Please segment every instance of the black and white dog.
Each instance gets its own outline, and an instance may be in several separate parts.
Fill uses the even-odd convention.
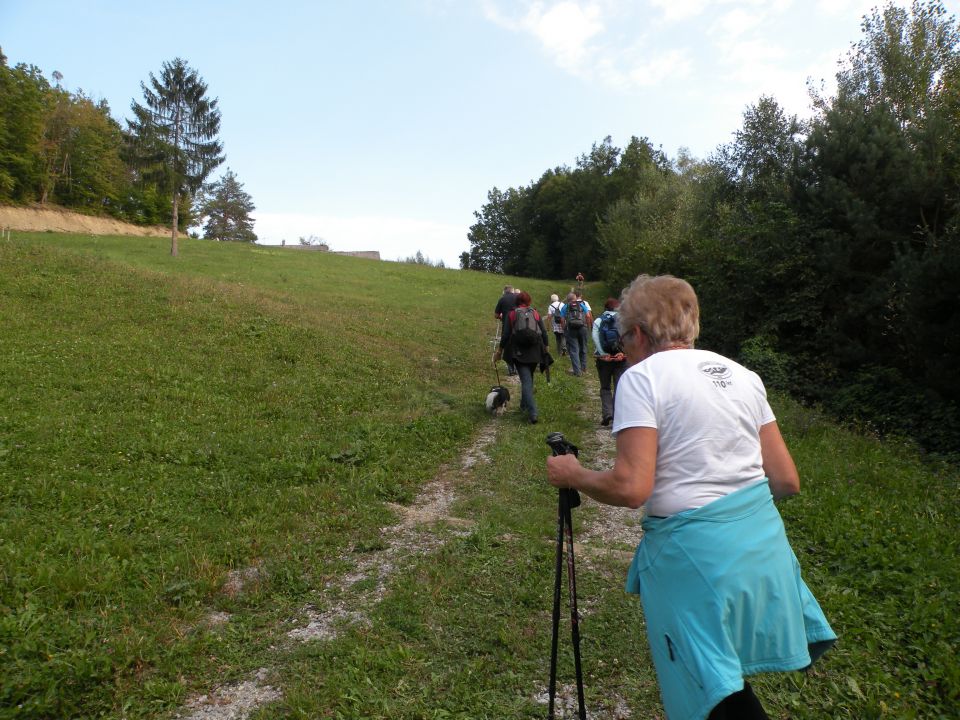
[[[501,415],[506,411],[510,398],[510,393],[506,387],[499,385],[491,388],[486,398],[485,404],[487,411],[494,415]]]

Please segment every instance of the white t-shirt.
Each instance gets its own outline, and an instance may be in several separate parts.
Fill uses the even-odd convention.
[[[561,331],[561,327],[559,321],[560,313],[563,305],[559,300],[551,303],[548,308],[548,314],[552,320],[552,331],[557,332]]]
[[[658,449],[653,492],[645,505],[648,515],[669,516],[681,511],[699,507],[764,478],[759,437],[759,427],[775,420],[762,382],[757,374],[718,354],[709,351],[684,349],[658,352],[627,370],[619,380],[615,398],[614,434],[631,427],[650,427],[658,430]]]

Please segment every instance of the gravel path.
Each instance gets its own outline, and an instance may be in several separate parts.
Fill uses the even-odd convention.
[[[484,425],[458,461],[441,467],[436,477],[428,483],[410,506],[393,505],[399,519],[397,523],[380,531],[385,549],[361,557],[351,572],[326,586],[319,595],[334,599],[327,605],[309,605],[303,608],[299,626],[286,633],[285,642],[325,641],[336,637],[339,632],[350,625],[368,623],[368,613],[388,592],[391,579],[407,559],[436,551],[450,534],[437,533],[434,528],[439,523],[453,528],[454,534],[470,532],[471,521],[449,516],[448,511],[456,497],[455,479],[477,464],[489,462],[487,452],[495,440],[500,423],[493,420]],[[588,519],[578,523],[578,539],[575,552],[582,564],[590,566],[592,559],[612,555],[626,566],[640,535],[640,512],[628,509],[608,507],[584,497],[584,509],[590,508]],[[249,679],[216,687],[211,692],[191,699],[174,717],[190,720],[246,720],[256,708],[282,698],[281,691],[269,683],[277,681],[275,669],[261,668]],[[597,469],[611,465],[616,446],[609,430],[600,426],[584,439],[581,448],[582,456],[594,459],[588,464]],[[576,717],[576,689],[574,685],[558,686],[557,720]],[[612,708],[588,713],[590,720],[625,720],[632,717],[630,708],[624,698],[610,698]],[[581,410],[585,416],[599,415],[599,385],[595,376],[588,374],[584,378],[587,401]],[[235,593],[242,591],[244,583],[258,579],[260,570],[254,567],[231,573],[224,591]],[[547,705],[547,690],[545,686],[534,692],[534,700]],[[222,614],[211,614],[208,622],[215,625],[230,621]],[[359,582],[364,592],[353,591]],[[375,589],[369,589],[371,578]]]

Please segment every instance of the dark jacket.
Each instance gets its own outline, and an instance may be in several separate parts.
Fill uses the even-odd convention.
[[[511,310],[506,316],[500,345],[504,350],[504,359],[516,363],[539,365],[548,352],[548,336],[542,318],[538,312],[534,309],[534,315],[537,322],[540,335],[541,343],[524,348],[515,347],[515,343],[512,342],[513,334],[513,325],[516,317],[515,310]]]

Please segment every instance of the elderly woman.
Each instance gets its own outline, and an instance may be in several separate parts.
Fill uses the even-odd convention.
[[[623,292],[619,315],[622,342],[629,366],[618,383],[613,428],[618,449],[613,469],[595,472],[582,467],[572,454],[547,459],[549,481],[556,487],[572,487],[610,506],[645,507],[644,534],[627,575],[627,591],[640,594],[646,619],[648,639],[668,720],[704,720],[768,718],[744,677],[762,672],[808,668],[837,638],[802,578],[774,500],[799,493],[799,476],[768,403],[763,383],[755,373],[716,353],[693,348],[699,332],[699,303],[692,287],[680,278],[640,276]]]

